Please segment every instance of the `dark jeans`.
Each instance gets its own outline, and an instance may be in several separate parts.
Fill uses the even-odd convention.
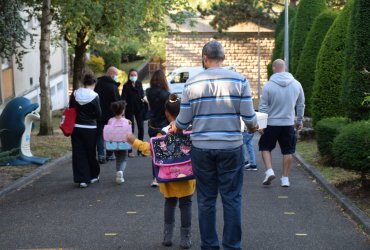
[[[156,137],[157,135],[161,130],[150,128],[152,127],[148,127],[148,134],[150,138],[152,137]],[[154,179],[155,175],[154,165],[152,161],[152,176]]]
[[[83,182],[90,183],[90,180],[99,176],[100,171],[100,167],[98,161],[97,163],[96,154],[97,129],[78,128],[75,127],[73,133],[71,137],[72,145],[72,160],[73,174],[74,182],[79,183]]]
[[[134,118],[135,118],[138,129],[138,138],[139,140],[143,140],[144,132],[144,125],[143,114],[141,111],[140,113],[134,114],[126,114],[126,119],[130,120],[132,123],[132,133],[134,133],[135,127],[135,123]],[[132,152],[132,150],[129,150],[129,152]],[[139,154],[139,151],[138,152]]]
[[[192,195],[188,196],[187,196],[180,198],[173,197],[169,198],[165,198],[165,202],[164,213],[165,224],[171,224],[175,222],[175,211],[177,203],[178,200],[179,202],[179,206],[181,213],[181,227],[183,227],[187,228],[191,226],[191,219],[192,215],[191,211],[192,205]]]
[[[199,223],[202,249],[219,249],[219,242],[216,229],[216,200],[219,192],[222,200],[224,216],[224,223],[222,244],[225,250],[234,249],[241,249],[241,212],[242,196],[241,194],[243,182],[243,161],[244,159],[242,146],[231,149],[203,149],[192,147],[191,156],[193,168],[196,178],[196,183]]]
[[[97,125],[97,141],[96,145],[98,154],[98,158],[100,159],[104,159],[106,154],[106,156],[110,156],[113,155],[113,151],[105,151],[103,135],[103,131],[104,127],[107,123],[103,122],[98,122]]]

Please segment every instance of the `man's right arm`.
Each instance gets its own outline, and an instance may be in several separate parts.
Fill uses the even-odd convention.
[[[267,85],[265,85],[262,90],[262,94],[260,100],[259,106],[259,110],[258,110],[259,112],[268,114],[269,109],[268,100],[268,92],[266,86]]]
[[[189,100],[188,95],[186,87],[183,91],[182,95],[181,100],[180,112],[176,119],[175,125],[177,129],[186,129],[192,121],[193,114],[192,113],[192,109]]]

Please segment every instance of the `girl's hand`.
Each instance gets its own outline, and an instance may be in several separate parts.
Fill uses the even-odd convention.
[[[133,135],[135,134],[130,133],[128,134],[127,135],[127,142],[131,144],[133,144],[136,139],[137,138]]]

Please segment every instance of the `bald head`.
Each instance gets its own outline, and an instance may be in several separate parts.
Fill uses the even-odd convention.
[[[112,77],[113,79],[113,76],[118,75],[118,70],[117,68],[112,66],[113,67],[109,67],[107,70],[107,71],[106,75]]]
[[[286,72],[285,71],[285,61],[281,59],[276,59],[273,63],[272,68],[274,73]]]

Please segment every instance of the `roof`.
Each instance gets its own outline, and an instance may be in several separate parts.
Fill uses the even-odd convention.
[[[181,25],[177,25],[171,22],[169,25],[172,30],[183,33],[189,33],[193,32],[204,33],[214,33],[219,32],[213,28],[209,23],[213,20],[213,16],[206,16],[208,17],[203,17],[189,18],[185,23]],[[231,27],[223,32],[230,33],[237,33],[256,32],[260,31],[261,32],[274,32],[274,30],[262,26],[258,26],[255,22],[244,22]],[[191,22],[194,22],[192,27]]]

